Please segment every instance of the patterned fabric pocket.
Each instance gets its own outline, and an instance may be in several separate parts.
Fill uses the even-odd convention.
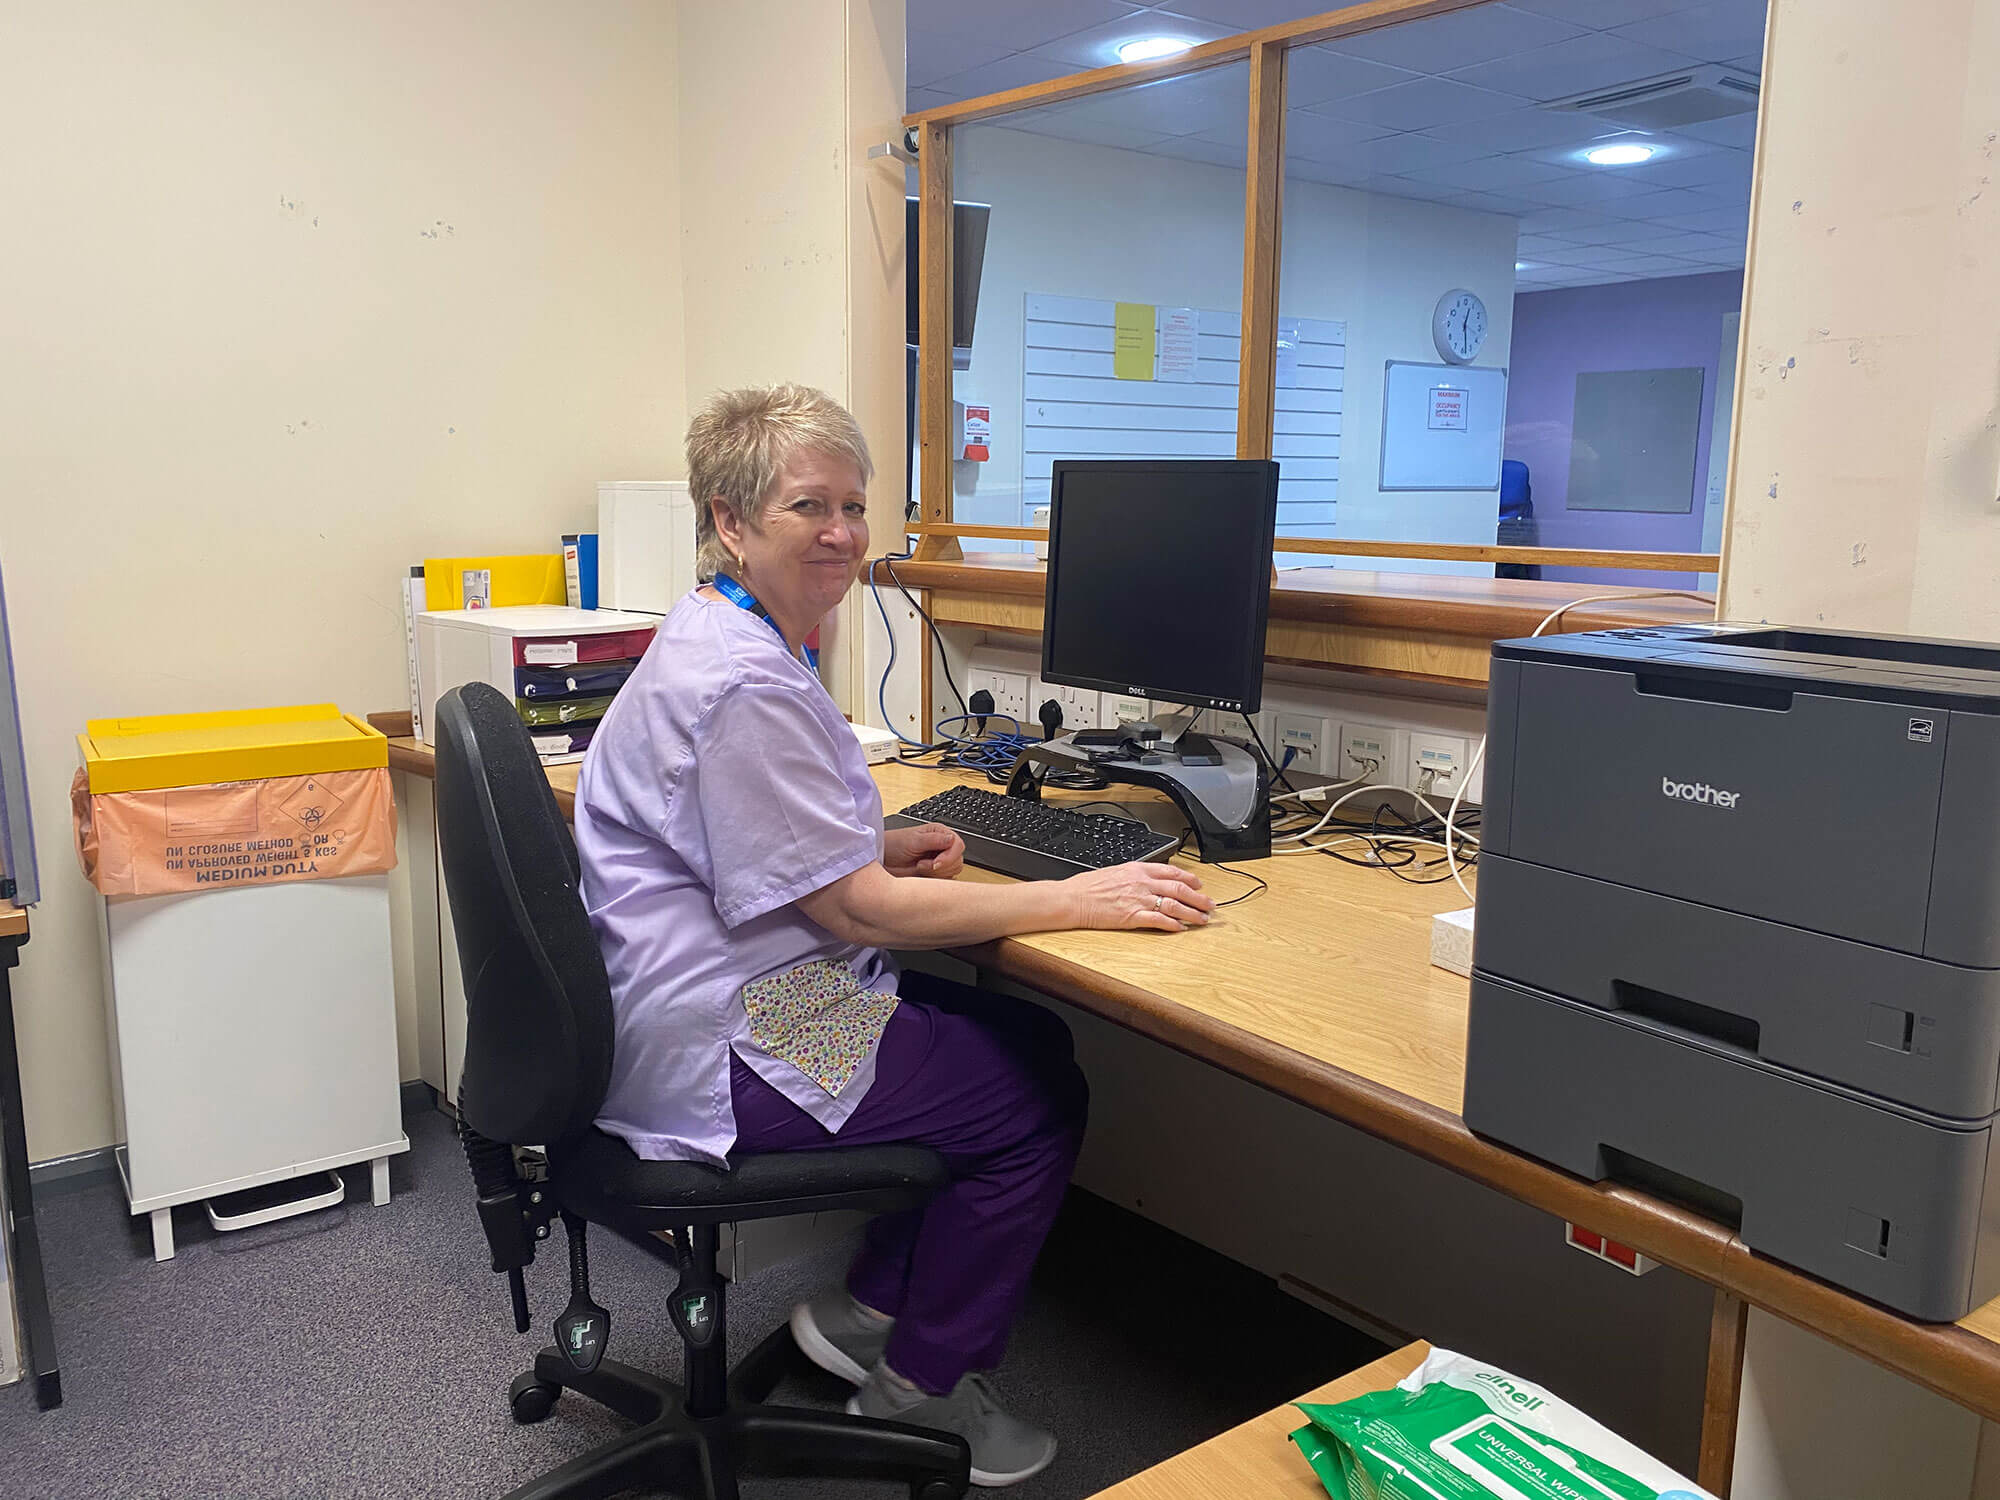
[[[897,1004],[897,997],[863,988],[847,964],[831,960],[815,960],[748,984],[739,992],[749,1018],[751,1041],[770,1057],[791,1063],[828,1094],[838,1097],[878,1042]]]

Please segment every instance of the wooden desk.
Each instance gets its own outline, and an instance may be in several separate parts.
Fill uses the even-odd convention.
[[[1460,1117],[1468,985],[1428,963],[1430,916],[1464,904],[1455,885],[1416,886],[1329,859],[1275,858],[1254,865],[1270,891],[1227,911],[1210,927],[1177,935],[1075,932],[1003,940],[960,951],[968,962],[1144,1034],[1556,1216],[1621,1241],[1716,1288],[1700,1483],[1722,1494],[1733,1446],[1746,1303],[1834,1341],[1992,1420],[2000,1420],[2000,1300],[1955,1325],[1919,1324],[1754,1253],[1726,1227],[1638,1191],[1588,1183],[1472,1135]],[[886,808],[893,810],[936,792],[948,778],[937,772],[890,764],[875,768]],[[391,741],[391,767],[434,775],[432,752],[406,739]],[[1193,864],[1217,896],[1232,895],[1247,884],[1234,874]],[[573,802],[576,767],[551,768],[550,778],[566,811]],[[971,870],[970,879],[1002,878]]]
[[[17,906],[10,900],[0,899],[0,939],[11,938],[25,938],[28,933],[28,916],[26,911]]]
[[[1320,568],[1283,570],[1272,587],[1266,653],[1269,660],[1419,680],[1484,685],[1493,640],[1529,635],[1544,617],[1581,594],[1643,592],[1635,586],[1592,588],[1571,583],[1433,574]],[[893,563],[896,578],[914,590],[930,591],[929,610],[938,623],[1028,634],[1041,633],[1046,566],[1030,553],[982,553],[951,561]],[[1585,605],[1565,615],[1564,629],[1710,622],[1714,605],[1687,599],[1657,597]]]
[[[1257,1417],[1099,1493],[1093,1500],[1256,1500],[1326,1500],[1326,1490],[1288,1436],[1305,1423],[1295,1404],[1287,1404]],[[1331,1406],[1395,1385],[1417,1367],[1429,1352],[1429,1345],[1415,1342],[1298,1398],[1302,1401]]]

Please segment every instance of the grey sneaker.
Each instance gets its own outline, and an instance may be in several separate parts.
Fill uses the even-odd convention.
[[[869,1372],[882,1358],[894,1321],[867,1316],[846,1289],[836,1286],[793,1308],[789,1325],[799,1349],[817,1366],[857,1387],[863,1384]]]
[[[915,1392],[887,1378],[878,1364],[847,1404],[848,1413],[898,1421],[963,1436],[971,1449],[971,1483],[983,1487],[1004,1487],[1019,1483],[1046,1469],[1056,1454],[1055,1436],[1008,1414],[999,1406],[983,1376],[968,1373],[948,1396],[934,1397]]]

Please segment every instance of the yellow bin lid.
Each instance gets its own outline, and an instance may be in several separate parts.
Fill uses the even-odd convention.
[[[249,710],[90,720],[78,739],[92,794],[116,793],[387,766],[387,738],[364,721],[325,703]]]

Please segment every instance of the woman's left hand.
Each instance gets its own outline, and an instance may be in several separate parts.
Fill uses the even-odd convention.
[[[963,870],[965,846],[960,834],[941,824],[929,823],[918,826],[892,829],[885,832],[883,864],[892,876],[952,879]]]

